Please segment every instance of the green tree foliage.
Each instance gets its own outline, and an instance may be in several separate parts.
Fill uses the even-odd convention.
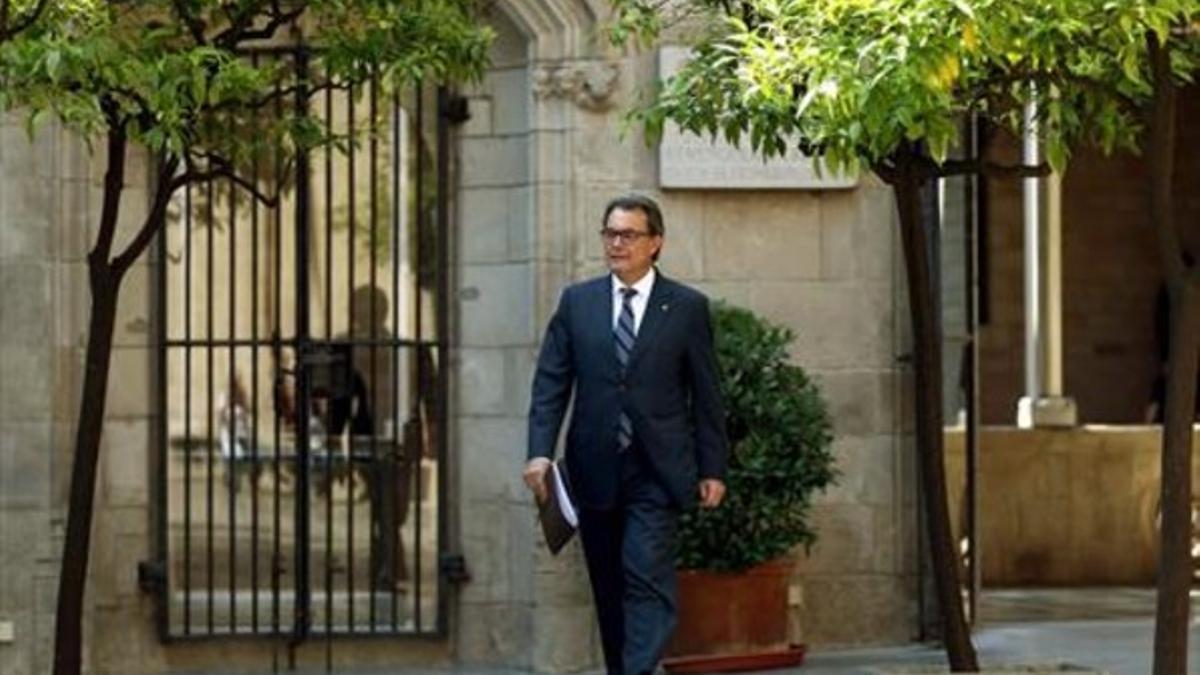
[[[696,509],[682,515],[676,564],[682,568],[737,572],[785,555],[801,543],[809,547],[816,540],[809,513],[813,497],[835,480],[831,422],[819,389],[801,367],[789,361],[788,348],[795,336],[788,328],[773,325],[746,310],[714,302],[712,309],[716,355],[732,453],[727,479],[727,497],[717,509]]]
[[[975,113],[1019,131],[1023,103],[1039,101],[1039,127],[1051,165],[1064,167],[1070,148],[1086,142],[1106,149],[1134,146],[1140,126],[1136,103],[1149,92],[1144,65],[1146,31],[1165,36],[1194,2],[1152,2],[1128,0],[750,0],[742,2],[694,0],[691,14],[706,17],[690,44],[695,52],[679,73],[665,80],[634,114],[654,138],[668,120],[691,132],[744,142],[768,158],[798,149],[813,153],[824,166],[833,170],[886,167],[912,143],[923,143],[933,161],[942,164],[958,139],[964,114]],[[663,28],[663,19],[646,0],[618,0],[612,36],[621,41],[634,35],[653,40]],[[942,173],[964,173],[975,169],[950,163]],[[1190,69],[1182,56],[1176,66],[1182,73]]]
[[[73,3],[56,3],[49,0],[0,0],[0,42],[6,42],[34,28],[44,21],[55,20],[63,9],[68,7]]]
[[[320,0],[284,2],[261,0],[190,0],[123,2],[77,0],[61,4],[55,18],[0,48],[0,103],[26,109],[33,124],[52,114],[88,139],[120,126],[130,142],[176,157],[215,155],[236,164],[257,150],[309,146],[320,141],[321,129],[305,117],[278,115],[268,124],[260,123],[278,99],[289,113],[291,99],[301,82],[312,95],[323,89],[361,83],[377,73],[387,85],[422,80],[439,82],[468,79],[479,75],[491,34],[473,23],[468,0],[422,0],[400,3],[383,0]],[[244,58],[244,50],[303,42],[312,54],[308,72],[301,74],[289,60]],[[228,122],[259,125],[254,133],[230,134]]]

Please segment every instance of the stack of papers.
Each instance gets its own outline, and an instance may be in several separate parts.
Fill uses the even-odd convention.
[[[569,485],[563,461],[561,460],[552,463],[545,475],[547,499],[538,504],[540,522],[547,545],[552,554],[557,554],[570,540],[578,528],[578,514],[571,499]]]

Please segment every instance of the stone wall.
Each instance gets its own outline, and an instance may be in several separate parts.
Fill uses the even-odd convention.
[[[49,310],[59,279],[60,246],[53,229],[55,196],[59,190],[57,149],[51,134],[41,134],[33,145],[15,119],[6,119],[0,132],[0,289],[0,383],[0,621],[11,623],[15,639],[12,644],[0,644],[0,671],[18,673],[43,672],[47,669],[46,648],[52,639],[57,553],[56,537],[61,536],[61,491],[56,489],[64,470],[55,441],[62,438],[54,395],[57,351],[54,346],[56,319]]]
[[[16,116],[5,120],[0,151],[0,288],[0,341],[3,357],[0,367],[0,519],[4,530],[0,587],[0,621],[13,621],[15,642],[0,646],[0,672],[47,672],[53,638],[53,618],[87,326],[89,298],[85,257],[92,243],[101,197],[104,156],[89,157],[84,145],[51,123],[30,139]],[[136,567],[150,553],[149,464],[154,397],[151,388],[150,259],[145,257],[126,275],[114,337],[113,366],[99,470],[92,555],[85,620],[88,647],[84,659],[99,671],[109,658],[137,659],[148,640],[107,635],[130,619],[149,618],[149,603],[136,589]],[[146,157],[131,153],[126,176],[125,199],[116,239],[118,247],[127,242],[146,214]],[[114,655],[132,649],[136,654]]]
[[[668,231],[662,266],[665,273],[694,284],[713,296],[748,308],[795,331],[792,358],[815,376],[833,413],[839,484],[819,499],[812,513],[819,539],[810,556],[799,560],[792,599],[797,638],[817,644],[905,640],[913,628],[915,575],[913,483],[909,481],[912,456],[902,434],[902,379],[895,360],[905,337],[902,268],[895,255],[890,191],[867,177],[854,191],[817,193],[661,193]]]
[[[1102,585],[1153,585],[1157,564],[1157,516],[1160,475],[1161,429],[1155,426],[1110,426],[1096,425],[1067,430],[1023,430],[1010,427],[985,427],[980,433],[980,545],[984,587]],[[964,506],[964,433],[960,430],[947,431],[947,470],[952,518],[956,532],[960,532]]]
[[[494,9],[488,20],[499,35],[492,51],[493,67],[479,86],[468,93],[472,120],[460,130],[457,158],[459,186],[455,193],[456,223],[453,236],[457,255],[457,367],[453,372],[455,465],[461,545],[474,578],[462,589],[458,611],[462,630],[454,637],[463,660],[479,663],[499,662],[529,666],[533,642],[532,571],[534,563],[533,510],[524,495],[519,471],[524,456],[523,415],[534,335],[533,294],[535,269],[532,218],[534,211],[533,151],[541,137],[532,130],[533,98],[530,79],[528,39],[502,10]]]

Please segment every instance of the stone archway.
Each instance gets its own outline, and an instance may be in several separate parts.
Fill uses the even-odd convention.
[[[463,89],[472,118],[457,130],[453,228],[454,275],[458,300],[453,317],[459,349],[452,378],[452,446],[458,454],[458,475],[452,476],[457,513],[454,540],[459,541],[473,578],[459,593],[453,631],[458,660],[469,663],[501,663],[550,671],[577,670],[599,663],[599,649],[582,557],[574,550],[558,560],[550,557],[536,539],[534,511],[519,477],[524,458],[529,379],[543,327],[563,284],[575,274],[576,154],[572,149],[579,125],[578,112],[602,108],[616,83],[617,68],[594,55],[590,37],[597,13],[582,0],[510,0],[493,5],[484,19],[496,30],[492,66],[481,83]]]

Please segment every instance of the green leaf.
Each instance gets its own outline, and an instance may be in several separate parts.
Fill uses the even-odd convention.
[[[826,404],[817,389],[801,368],[790,362],[787,347],[795,338],[790,330],[770,323],[744,309],[714,302],[712,319],[721,391],[726,404],[726,423],[732,445],[725,503],[715,510],[691,510],[682,514],[676,560],[680,567],[724,571],[741,570],[783,555],[800,545],[809,545],[816,538],[806,515],[814,495],[837,479],[832,452],[832,427]]]
[[[58,81],[59,70],[62,60],[62,53],[56,49],[52,49],[46,55],[45,63],[47,75],[51,81]]]

